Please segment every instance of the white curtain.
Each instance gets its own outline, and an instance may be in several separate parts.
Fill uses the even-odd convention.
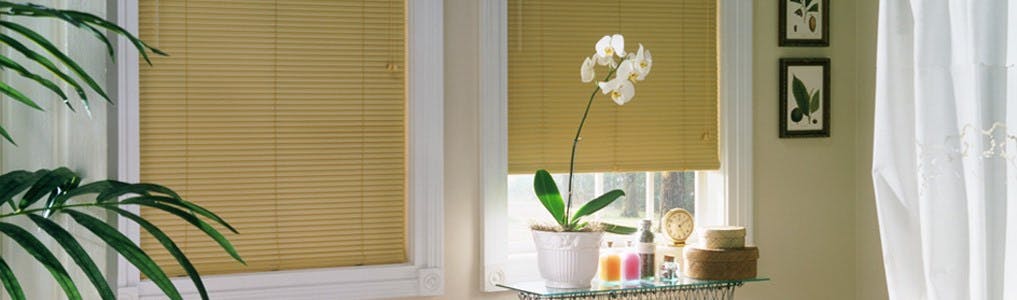
[[[879,21],[873,176],[889,295],[893,299],[1017,299],[1017,146],[1017,74],[1013,65],[1017,60],[1017,0],[881,0]]]

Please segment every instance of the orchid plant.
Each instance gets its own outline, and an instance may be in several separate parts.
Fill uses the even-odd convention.
[[[608,192],[588,202],[572,214],[571,210],[573,198],[573,181],[576,150],[581,138],[582,131],[594,100],[599,92],[609,96],[612,101],[621,106],[632,100],[635,95],[635,83],[645,80],[652,67],[652,54],[640,44],[637,51],[633,53],[626,52],[624,37],[619,34],[602,37],[595,45],[595,55],[585,58],[580,69],[580,79],[585,83],[593,82],[597,65],[606,67],[608,71],[603,80],[597,82],[589,98],[572,143],[568,181],[567,202],[563,198],[549,172],[543,169],[536,171],[534,182],[534,190],[539,200],[556,221],[561,231],[589,231],[598,228],[611,233],[624,234],[634,233],[636,228],[606,223],[593,224],[582,219],[604,208],[625,194],[622,190],[616,189]]]

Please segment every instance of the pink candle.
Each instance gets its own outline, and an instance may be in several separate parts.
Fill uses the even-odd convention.
[[[623,274],[622,279],[625,281],[631,281],[640,280],[641,268],[640,260],[638,254],[633,252],[627,252],[623,254]]]

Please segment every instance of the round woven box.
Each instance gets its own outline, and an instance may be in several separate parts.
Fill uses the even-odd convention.
[[[726,249],[743,248],[745,245],[745,240],[746,232],[744,227],[730,226],[725,226],[723,227],[710,227],[701,231],[702,243],[703,247],[711,249]]]
[[[737,280],[753,278],[757,276],[757,262],[759,255],[758,248],[754,247],[749,247],[733,249],[709,249],[693,246],[688,246],[684,249],[685,263],[685,276],[691,278],[709,280]]]

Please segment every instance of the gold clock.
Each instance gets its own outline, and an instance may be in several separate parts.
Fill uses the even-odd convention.
[[[662,226],[662,231],[668,235],[673,240],[675,245],[684,245],[688,237],[693,233],[694,227],[694,223],[693,216],[687,210],[680,208],[676,208],[666,212],[661,221]]]

